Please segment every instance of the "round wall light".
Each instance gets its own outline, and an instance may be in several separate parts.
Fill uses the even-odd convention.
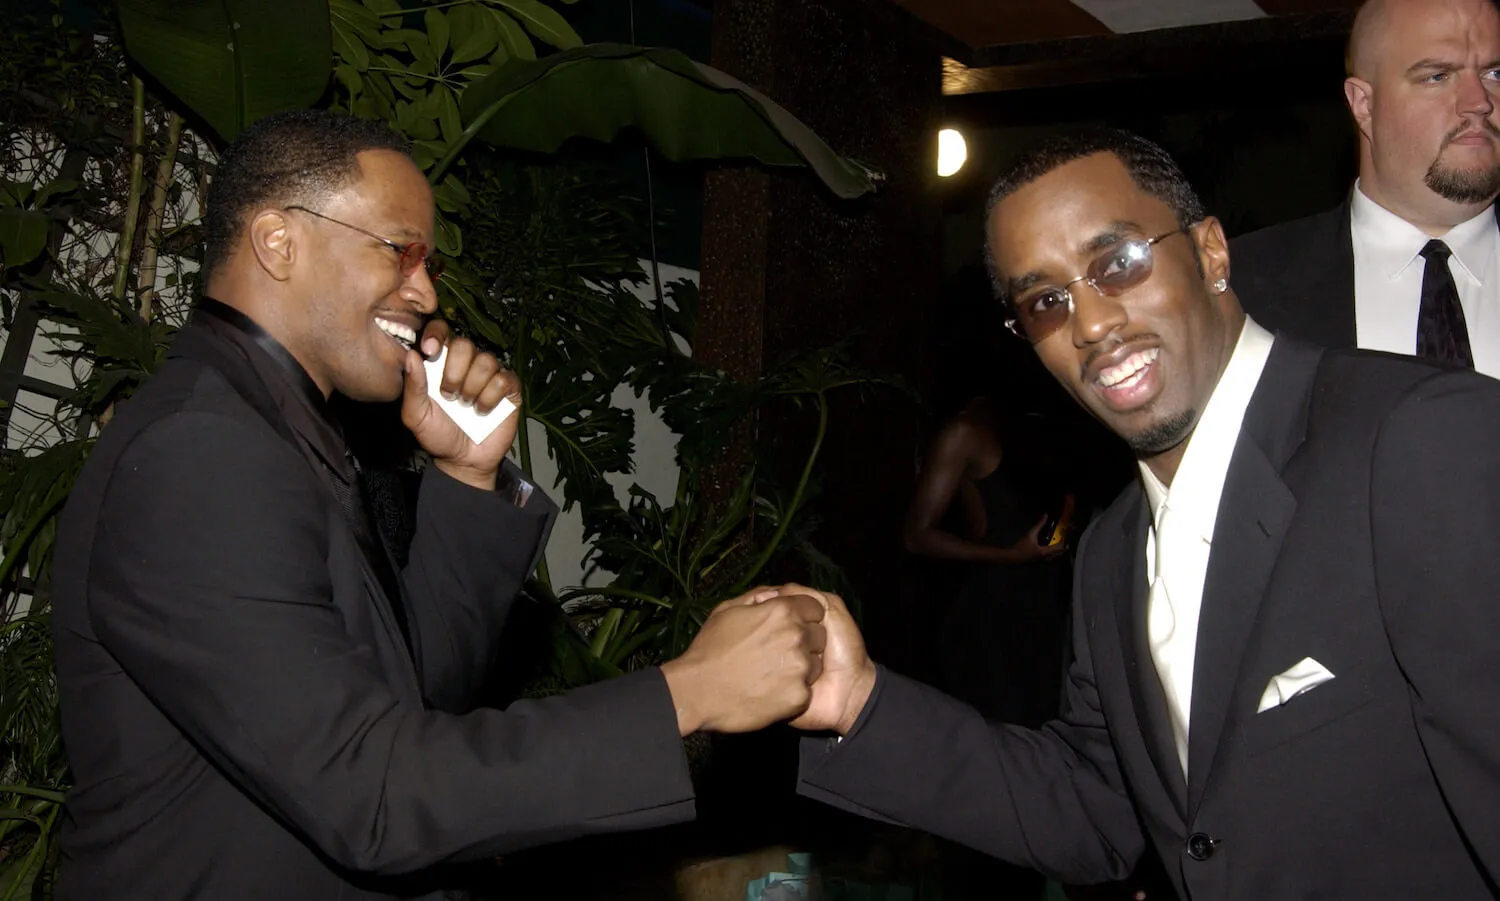
[[[938,137],[938,151],[937,174],[941,177],[949,177],[957,173],[965,163],[967,156],[966,143],[961,133],[955,129],[945,128],[940,131]]]

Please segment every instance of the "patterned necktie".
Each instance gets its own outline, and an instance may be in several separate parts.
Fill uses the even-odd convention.
[[[1426,261],[1423,278],[1417,336],[1416,355],[1473,369],[1473,358],[1464,314],[1448,262],[1451,252],[1444,242],[1431,239],[1420,252]]]

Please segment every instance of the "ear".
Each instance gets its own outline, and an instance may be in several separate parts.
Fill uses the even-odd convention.
[[[288,281],[297,256],[297,246],[293,238],[291,223],[281,210],[265,210],[254,215],[246,231],[252,251],[261,269],[272,278],[278,281]]]
[[[1230,262],[1227,241],[1221,223],[1216,217],[1208,216],[1191,228],[1194,241],[1197,247],[1205,284],[1210,285],[1220,279],[1228,280],[1230,276]]]
[[[1366,139],[1370,139],[1371,110],[1373,99],[1373,87],[1369,82],[1357,77],[1351,76],[1344,81],[1344,91],[1347,103],[1358,128]]]

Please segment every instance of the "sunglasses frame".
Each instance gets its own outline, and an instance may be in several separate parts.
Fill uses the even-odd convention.
[[[1018,316],[1013,315],[1005,320],[1005,326],[1016,336],[1028,341],[1034,345],[1039,343],[1061,329],[1072,317],[1075,311],[1075,301],[1072,286],[1081,282],[1087,282],[1100,296],[1120,296],[1150,278],[1150,271],[1144,279],[1117,292],[1111,293],[1102,289],[1094,278],[1086,274],[1078,276],[1059,286],[1048,286],[1043,290],[1060,290],[1067,299],[1067,317],[1055,328],[1038,338],[1034,339],[1027,335]],[[1179,227],[1151,238],[1128,238],[1124,243],[1139,241],[1144,245],[1149,255],[1145,258],[1154,265],[1152,247],[1163,240],[1178,233],[1187,234],[1188,227]],[[1089,264],[1090,269],[1098,259],[1102,259],[1106,255],[1102,254]],[[1014,303],[1008,303],[1012,313],[1017,309]]]
[[[299,205],[288,205],[283,209],[300,211],[360,233],[383,244],[398,253],[399,265],[403,277],[411,276],[419,267],[425,267],[429,278],[435,282],[440,278],[444,268],[444,260],[436,254],[436,247],[430,247],[424,242],[416,241],[403,244],[383,237],[366,229]],[[415,262],[409,262],[415,256]],[[419,249],[420,253],[412,253]]]

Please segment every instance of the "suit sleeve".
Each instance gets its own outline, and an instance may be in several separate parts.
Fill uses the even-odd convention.
[[[1090,883],[1126,878],[1141,854],[1145,843],[1134,808],[1125,791],[1095,686],[1085,624],[1075,597],[1075,661],[1070,670],[1062,717],[1038,730],[987,722],[976,709],[921,684],[881,668],[878,685],[856,727],[842,742],[824,738],[803,739],[799,790],[802,794],[857,814],[924,830],[1002,859],[1036,869],[1067,882]]]
[[[226,776],[338,864],[361,871],[399,873],[592,833],[668,824],[692,817],[692,792],[670,697],[659,671],[649,670],[557,697],[457,716],[398,701],[366,646],[351,639],[331,598],[327,515],[310,498],[323,489],[295,451],[236,421],[212,414],[179,414],[149,426],[123,452],[105,496],[91,566],[88,615],[101,642],[142,690]]]
[[[485,492],[463,484],[428,466],[418,494],[415,533],[403,578],[415,642],[419,643],[420,670],[425,699],[436,709],[458,712],[468,710],[492,668],[494,652],[512,604],[539,557],[557,511],[555,505],[539,490],[533,490],[524,506],[516,506],[496,492]],[[516,479],[518,472],[507,463],[506,475]]]
[[[1390,414],[1377,441],[1371,491],[1372,534],[1378,591],[1392,649],[1408,682],[1416,728],[1433,773],[1460,830],[1492,881],[1500,881],[1500,728],[1500,679],[1496,679],[1496,662],[1500,660],[1500,384],[1470,373],[1449,373],[1421,382]]]

